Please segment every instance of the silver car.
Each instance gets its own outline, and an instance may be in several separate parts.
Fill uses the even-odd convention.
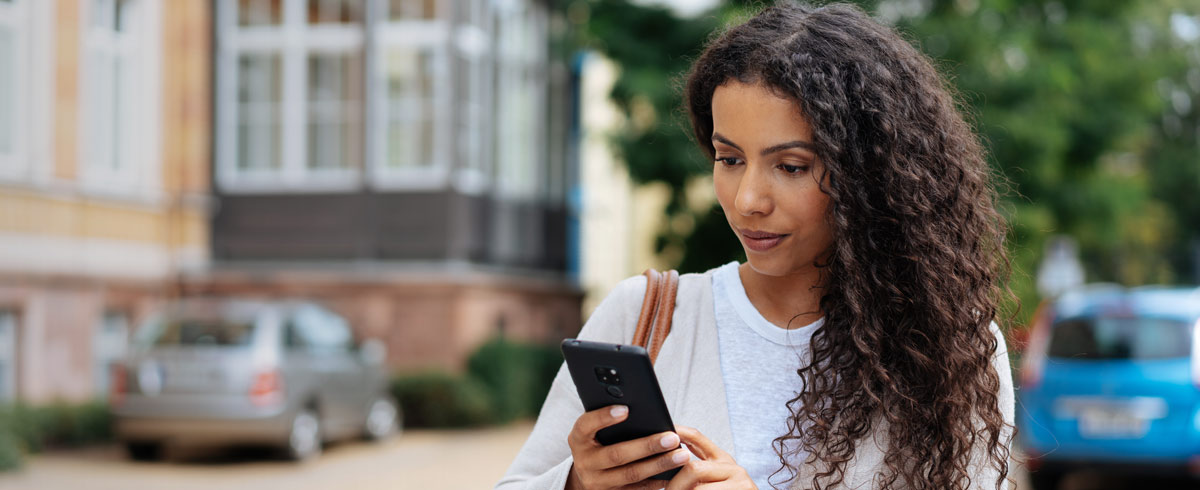
[[[116,434],[135,460],[159,459],[165,444],[181,442],[212,444],[262,444],[283,447],[291,460],[306,460],[320,453],[324,441],[356,437],[380,440],[399,431],[400,410],[387,391],[383,343],[371,339],[356,347],[346,319],[314,303],[298,301],[257,301],[200,299],[178,302],[142,326],[134,336],[128,358],[113,369],[112,407]]]

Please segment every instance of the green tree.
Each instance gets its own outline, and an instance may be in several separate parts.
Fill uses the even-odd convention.
[[[854,2],[895,26],[938,64],[989,150],[989,160],[1004,185],[1003,207],[1012,227],[1009,244],[1015,271],[1010,284],[1025,305],[1018,320],[1025,321],[1038,300],[1033,275],[1047,236],[1066,233],[1078,240],[1088,279],[1134,284],[1192,280],[1192,249],[1200,222],[1200,166],[1197,161],[1197,116],[1191,102],[1200,91],[1200,52],[1188,26],[1194,26],[1200,0],[1171,0],[1156,3],[1115,0],[938,0],[925,2],[869,1]],[[741,249],[717,207],[695,210],[687,207],[686,188],[709,174],[711,165],[690,140],[679,87],[686,70],[711,33],[759,8],[752,3],[728,2],[696,18],[678,18],[664,8],[635,5],[623,0],[595,0],[584,3],[590,13],[580,42],[616,61],[622,70],[611,94],[630,122],[613,141],[637,183],[664,182],[673,191],[666,210],[670,225],[659,233],[658,251],[674,259],[682,271],[701,271],[741,256]]]

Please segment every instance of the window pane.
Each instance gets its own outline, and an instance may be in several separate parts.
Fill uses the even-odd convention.
[[[93,374],[95,394],[101,397],[107,397],[109,390],[111,369],[113,364],[120,361],[126,354],[128,343],[128,320],[125,314],[110,311],[104,314],[93,338]]]
[[[155,346],[184,346],[199,345],[222,346],[245,346],[251,343],[256,325],[251,321],[242,321],[204,318],[183,318],[169,320],[157,330],[158,335],[151,339],[150,343]]]
[[[118,133],[115,112],[118,87],[116,65],[116,55],[97,46],[88,46],[86,55],[87,71],[90,78],[84,82],[87,130],[85,136],[87,140],[87,158],[92,169],[99,171],[101,175],[110,175],[113,167]]]
[[[0,154],[5,154],[13,152],[14,140],[14,120],[16,108],[15,77],[15,44],[11,28],[0,25]]]
[[[114,30],[118,32],[128,31],[134,22],[133,18],[135,14],[135,0],[115,0],[115,10],[113,19],[114,23]]]
[[[16,397],[17,347],[17,317],[15,312],[0,310],[0,402],[14,401]]]
[[[434,134],[434,55],[431,51],[412,47],[397,47],[388,50],[385,70],[388,90],[388,106],[389,122],[387,148],[387,165],[391,167],[409,167],[428,166],[433,164]]]
[[[1188,356],[1192,342],[1190,324],[1172,320],[1149,318],[1101,318],[1066,319],[1054,326],[1049,348],[1049,356],[1055,358],[1086,359],[1128,359],[1137,360],[1178,358]]]
[[[240,54],[238,61],[238,110],[237,165],[239,169],[276,169],[280,167],[281,131],[280,127],[281,55],[273,53]]]
[[[308,168],[358,168],[361,164],[363,147],[362,114],[363,74],[362,57],[358,54],[316,54],[310,56],[308,62]]]
[[[388,19],[393,20],[436,19],[437,15],[437,4],[436,0],[389,0],[389,12]]]
[[[365,0],[308,0],[308,18],[310,23],[348,23],[361,22],[363,18],[363,11],[365,7]]]
[[[282,5],[284,0],[238,0],[237,11],[238,25],[243,26],[268,25],[277,25],[281,23],[282,17]]]

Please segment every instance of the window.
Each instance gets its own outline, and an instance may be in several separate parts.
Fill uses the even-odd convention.
[[[493,173],[506,177],[508,195],[537,197],[545,171],[545,136],[546,7],[524,0],[219,0],[217,7],[216,168],[217,185],[225,192],[281,192],[350,191],[365,185],[380,189],[439,189],[453,183],[464,192],[479,192],[491,185]]]
[[[0,310],[0,402],[9,402],[17,400],[17,372],[18,368],[17,321],[17,316],[15,312],[10,310]]]
[[[498,185],[499,194],[505,198],[534,200],[541,190],[540,171],[544,168],[542,124],[546,114],[544,103],[546,94],[544,80],[545,41],[546,37],[542,12],[523,2],[513,2],[498,12],[497,34],[496,101],[495,120]]]
[[[222,0],[218,21],[218,35],[222,48],[218,53],[218,181],[224,190],[344,190],[354,186],[365,163],[365,58],[364,33],[366,0]]]
[[[333,353],[349,351],[353,345],[353,337],[346,321],[336,314],[320,309],[312,307],[303,307],[296,310],[288,326],[286,336],[286,344],[291,348],[298,348],[317,353]]]
[[[376,187],[397,188],[435,188],[444,186],[448,179],[451,155],[446,154],[450,108],[454,106],[452,87],[448,87],[449,61],[446,49],[451,24],[444,19],[446,13],[439,11],[439,3],[432,0],[390,0],[387,4],[387,15],[377,26],[379,73],[373,77],[377,95],[386,102],[377,117],[375,153],[372,182]]]
[[[28,25],[26,10],[28,2],[21,0],[0,0],[0,177],[13,178],[20,178],[28,171],[28,165],[24,149],[27,107],[26,102],[28,98],[25,73],[29,72],[26,40]]]
[[[120,361],[125,357],[128,347],[129,320],[124,313],[113,311],[103,313],[93,337],[93,374],[95,394],[99,397],[107,397],[110,390],[110,375],[113,364]]]
[[[159,79],[147,69],[149,40],[147,20],[153,17],[145,15],[146,2],[139,0],[85,0],[82,71],[80,80],[82,115],[81,176],[88,187],[126,193],[130,188],[147,184],[149,170],[155,163],[147,152],[147,130],[151,127],[148,117],[157,105],[147,101],[154,92],[151,85]]]
[[[1068,319],[1057,323],[1053,328],[1049,348],[1049,357],[1078,360],[1096,360],[1119,359],[1143,360],[1180,358],[1189,356],[1192,340],[1192,324],[1176,320],[1144,317],[1097,317]]]
[[[455,157],[459,163],[454,180],[461,192],[480,192],[488,183],[488,176],[493,169],[490,149],[491,135],[487,130],[491,119],[490,106],[493,72],[489,28],[494,22],[494,17],[487,5],[488,0],[458,0],[463,17],[455,32],[455,100],[457,104],[458,115],[456,128]]]

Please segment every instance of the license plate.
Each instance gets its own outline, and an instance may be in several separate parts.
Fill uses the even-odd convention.
[[[1080,435],[1087,438],[1140,438],[1146,434],[1148,427],[1148,421],[1126,410],[1107,408],[1088,408],[1080,411],[1078,421]]]

